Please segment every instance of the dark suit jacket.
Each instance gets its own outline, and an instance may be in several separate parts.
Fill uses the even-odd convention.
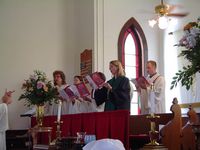
[[[130,110],[130,86],[129,79],[124,76],[119,76],[121,77],[113,78],[107,82],[112,86],[112,91],[109,92],[109,96],[108,96],[110,101],[114,104],[116,110],[123,109]]]
[[[113,107],[108,108],[109,109],[111,108],[115,110],[123,109],[130,110],[130,86],[129,79],[124,76],[121,76],[117,78],[118,79],[113,78],[107,82],[112,86],[112,91],[108,91],[105,87],[101,89],[96,90],[94,96],[94,98],[98,107],[100,105],[105,102],[106,102],[106,105],[110,105],[110,104],[107,103],[109,101],[109,103],[111,102],[111,105],[113,105],[114,105],[114,109]],[[107,108],[106,106],[104,107]]]
[[[103,88],[95,90],[94,94],[94,98],[96,102],[97,106],[98,106],[104,103],[105,101],[106,103],[107,97],[107,90],[104,86]]]

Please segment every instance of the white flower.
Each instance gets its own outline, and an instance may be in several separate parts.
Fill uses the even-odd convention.
[[[185,46],[187,47],[185,48],[191,49],[189,48],[194,48],[196,45],[196,40],[194,35],[190,34],[190,35],[186,37],[187,43]]]
[[[190,33],[196,37],[200,34],[200,29],[196,27],[194,27],[190,29]]]

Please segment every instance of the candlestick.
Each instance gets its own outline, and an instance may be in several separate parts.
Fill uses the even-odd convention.
[[[56,130],[57,128],[56,133],[56,138],[57,140],[61,140],[61,131],[62,133],[61,128],[61,124],[64,122],[62,121],[57,122],[59,121],[55,122],[56,124]]]
[[[152,113],[151,115],[147,116],[147,119],[151,120],[150,121],[150,128],[151,130],[149,132],[150,139],[150,143],[148,144],[153,145],[159,145],[159,143],[157,143],[158,134],[159,134],[157,130],[156,132],[155,126],[156,128],[155,123],[156,119],[160,118],[160,116],[157,116]]]
[[[58,122],[60,122],[61,117],[61,113],[62,101],[60,100],[59,99],[58,108],[57,121]]]
[[[56,138],[52,141],[50,145],[56,145],[56,149],[60,149],[62,147],[61,143],[62,145],[61,141],[62,137],[61,139],[61,131],[62,133],[61,128],[61,124],[64,122],[60,120],[59,122],[57,121],[53,122],[56,124]]]
[[[158,118],[160,118],[160,116],[158,116],[153,113],[149,115],[146,117],[146,118],[150,120],[150,128],[151,130],[149,131],[150,143],[146,144],[141,150],[148,150],[152,149],[156,150],[160,149],[158,150],[169,150],[163,145],[158,143],[157,141],[159,134],[158,130],[157,132],[156,129],[156,125],[155,123]]]

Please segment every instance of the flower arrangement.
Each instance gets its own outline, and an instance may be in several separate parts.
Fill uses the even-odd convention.
[[[57,102],[58,98],[58,93],[57,88],[53,86],[52,82],[48,80],[45,73],[41,71],[35,70],[33,75],[29,75],[31,76],[23,83],[22,88],[24,92],[19,98],[18,100],[25,99],[26,101],[25,105],[29,106],[32,105],[43,105],[47,102],[50,104],[52,104],[52,102]]]
[[[175,75],[173,78],[173,80],[171,83],[171,89],[172,89],[178,85],[176,84],[180,81],[183,87],[184,85],[188,91],[189,90],[193,83],[195,75],[198,72],[200,72],[200,16],[196,22],[189,22],[184,28],[184,35],[181,39],[178,44],[174,45],[176,46],[185,47],[185,50],[182,50],[178,57],[182,57],[181,56],[188,60],[189,64],[188,65],[183,67],[181,71],[180,69]]]

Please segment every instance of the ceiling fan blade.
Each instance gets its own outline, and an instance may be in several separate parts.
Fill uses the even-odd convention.
[[[168,11],[167,9],[168,13],[169,13],[173,12],[176,8],[178,6],[174,5],[171,5],[167,4],[168,6]]]
[[[174,17],[184,17],[188,15],[190,13],[170,13],[168,14],[167,15],[167,16]]]

